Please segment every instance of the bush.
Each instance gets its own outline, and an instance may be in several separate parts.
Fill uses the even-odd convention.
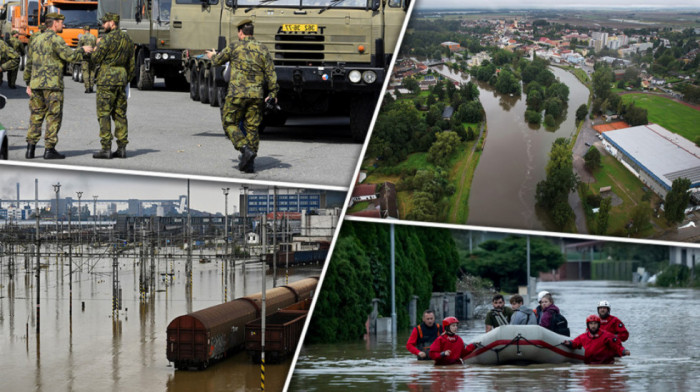
[[[591,194],[586,197],[586,202],[591,208],[595,208],[600,207],[600,204],[602,199],[601,195]]]
[[[542,119],[541,113],[539,112],[534,111],[530,110],[526,110],[525,115],[525,117],[528,123],[533,124],[539,125],[541,123]]]
[[[689,283],[690,277],[690,272],[689,268],[685,265],[680,265],[674,264],[666,267],[657,277],[656,286],[663,287],[687,287]]]

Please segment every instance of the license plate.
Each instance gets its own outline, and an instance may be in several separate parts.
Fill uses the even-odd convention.
[[[318,30],[318,25],[316,24],[283,24],[282,27],[282,31],[287,32],[317,32]]]

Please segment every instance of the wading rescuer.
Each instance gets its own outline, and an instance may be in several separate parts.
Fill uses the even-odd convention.
[[[621,342],[625,342],[629,337],[629,333],[621,320],[616,317],[611,315],[610,312],[611,307],[609,302],[605,300],[599,302],[597,309],[599,316],[601,320],[600,329],[611,333],[618,338]]]
[[[573,349],[584,348],[584,362],[587,364],[609,364],[613,363],[616,356],[626,356],[630,355],[630,351],[624,348],[619,339],[612,334],[600,328],[601,320],[597,315],[589,315],[586,320],[587,331],[573,340],[567,340],[562,342],[563,345]]]
[[[465,345],[461,337],[456,335],[459,322],[457,318],[453,317],[448,317],[443,320],[443,328],[445,332],[434,341],[430,347],[429,356],[435,361],[435,365],[449,365],[461,363],[463,358],[471,353],[478,347],[474,344]]]
[[[423,312],[422,321],[419,325],[414,328],[407,342],[406,347],[411,353],[417,356],[419,360],[429,360],[429,350],[431,345],[444,331],[441,324],[435,324],[435,316],[433,310],[428,309]]]
[[[230,61],[230,81],[223,109],[223,128],[236,149],[241,152],[238,169],[243,172],[254,173],[254,160],[258,153],[259,139],[259,128],[262,118],[264,102],[273,101],[276,105],[278,89],[277,79],[272,58],[266,47],[253,38],[254,30],[252,19],[245,19],[238,24],[238,35],[239,41],[231,44],[218,54],[212,50],[206,52],[207,57],[212,60],[212,66],[221,66]],[[264,96],[266,88],[268,92],[267,98]]]

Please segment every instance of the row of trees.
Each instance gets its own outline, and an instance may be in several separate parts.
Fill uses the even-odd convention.
[[[570,140],[566,138],[557,138],[553,144],[549,156],[549,161],[546,168],[546,179],[539,182],[536,188],[536,196],[537,206],[543,208],[548,214],[559,230],[563,229],[572,222],[575,216],[568,202],[568,196],[570,192],[574,190],[578,182],[578,178],[573,170],[573,158],[571,150],[569,146]]]
[[[611,91],[611,87],[614,76],[612,69],[606,63],[597,63],[596,68],[592,75],[592,87],[594,94],[591,110],[592,114],[603,114],[609,111],[619,114],[626,122],[632,126],[644,125],[648,124],[648,114],[646,109],[634,106],[634,102],[628,104],[624,104],[621,97]]]
[[[324,285],[319,295],[310,327],[313,332],[307,336],[307,343],[327,343],[360,339],[365,333],[365,323],[371,311],[372,298],[380,298],[379,313],[386,316],[391,313],[390,292],[390,225],[347,221],[343,225],[325,276]],[[418,296],[419,310],[428,307],[432,292],[454,291],[459,267],[459,257],[455,243],[447,229],[395,226],[396,300],[398,328],[409,327],[408,305],[414,295]]]

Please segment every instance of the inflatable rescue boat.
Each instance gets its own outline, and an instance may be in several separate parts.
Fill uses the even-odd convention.
[[[584,363],[584,349],[572,350],[560,343],[572,338],[555,333],[543,327],[535,325],[507,325],[499,327],[472,340],[478,348],[463,359],[465,364],[480,364],[491,365],[514,364],[553,363]]]

